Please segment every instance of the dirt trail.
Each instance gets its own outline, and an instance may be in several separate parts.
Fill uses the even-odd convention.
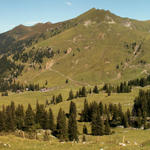
[[[92,86],[89,84],[84,82],[78,81],[75,80],[68,76],[67,76],[64,74],[56,70],[51,68],[50,70],[58,74],[63,77],[64,77],[74,83],[75,85],[80,86]]]
[[[75,85],[80,86],[91,86],[91,85],[85,82],[83,82],[75,80],[68,76],[57,70],[52,68],[54,65],[55,64],[60,60],[64,58],[69,54],[71,53],[72,49],[70,48],[68,48],[67,52],[64,56],[60,57],[55,60],[52,60],[46,64],[46,69],[54,72],[67,79],[74,83]]]

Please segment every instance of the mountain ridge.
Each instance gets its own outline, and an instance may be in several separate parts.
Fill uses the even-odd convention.
[[[20,43],[21,48],[17,50],[12,48],[12,53],[8,52],[11,58],[18,56],[18,60],[14,61],[25,66],[21,76],[19,76],[17,80],[21,82],[34,82],[43,85],[46,79],[50,82],[48,86],[56,86],[58,83],[62,86],[68,78],[74,81],[78,81],[71,84],[79,82],[89,84],[100,84],[106,82],[116,82],[133,79],[139,77],[148,75],[150,70],[149,67],[150,62],[149,59],[150,54],[149,51],[150,46],[149,43],[150,37],[149,33],[150,29],[150,23],[148,22],[138,21],[127,18],[122,18],[111,13],[110,11],[92,9],[77,17],[67,21],[54,24],[38,24],[28,28],[34,28],[36,31],[44,25],[47,27],[40,29],[40,34],[32,39],[31,38],[33,34],[29,34],[25,41],[24,39],[13,43]],[[53,50],[54,56],[49,58],[43,53],[48,53]],[[18,37],[20,38],[25,37],[27,31]],[[33,79],[29,78],[31,73],[32,71]],[[22,25],[17,28],[27,28]],[[57,78],[52,82],[52,81],[57,75]],[[50,31],[46,30],[51,27]],[[38,33],[34,31],[36,36]],[[11,47],[13,44],[9,43]],[[35,62],[35,58],[37,62]]]

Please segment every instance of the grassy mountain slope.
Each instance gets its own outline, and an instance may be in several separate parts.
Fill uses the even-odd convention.
[[[149,50],[150,46],[149,42],[150,38],[150,21],[140,21],[134,20],[127,18],[122,18],[113,14],[108,11],[92,9],[87,12],[73,19],[63,22],[55,24],[38,24],[32,27],[28,27],[22,26],[17,27],[13,30],[8,32],[16,41],[28,40],[34,35],[36,35],[36,42],[35,41],[28,45],[23,47],[24,49],[23,53],[30,53],[31,50],[35,52],[38,51],[43,51],[47,48],[51,48],[55,53],[54,57],[49,59],[45,58],[42,64],[36,64],[34,68],[28,66],[34,62],[30,60],[24,64],[24,70],[18,80],[22,82],[34,82],[39,83],[43,85],[47,79],[48,81],[48,86],[51,87],[59,85],[60,86],[65,86],[65,80],[68,78],[73,85],[87,85],[100,84],[104,82],[119,82],[124,80],[128,80],[132,79],[149,74],[149,65],[150,61],[149,58],[150,54]],[[38,34],[42,34],[44,38],[40,39],[41,35],[37,36]],[[38,69],[40,65],[43,69]],[[29,77],[32,73],[32,78]]]
[[[68,78],[79,82],[86,85],[95,84],[99,84],[105,82],[114,82],[122,80],[127,80],[146,75],[149,73],[149,57],[150,55],[149,50],[150,44],[149,46],[150,34],[149,36],[150,23],[146,21],[144,22],[133,20],[126,18],[122,18],[110,13],[109,11],[91,9],[91,10],[80,16],[72,20],[73,22],[77,22],[76,26],[62,32],[52,37],[37,43],[34,45],[35,51],[40,48],[41,50],[47,47],[51,47],[55,52],[59,49],[60,53],[56,55],[53,59],[46,59],[43,65],[42,71],[34,70],[35,76],[33,75],[32,81],[38,82],[39,80],[44,83],[46,78],[51,83],[51,74],[59,75],[62,80],[59,80],[60,83],[63,79],[63,82]],[[24,73],[20,80],[26,78],[26,73]],[[25,50],[28,53],[32,48],[32,47]],[[64,51],[68,51],[65,54]],[[119,66],[117,70],[116,66]],[[56,85],[58,82],[56,80]]]

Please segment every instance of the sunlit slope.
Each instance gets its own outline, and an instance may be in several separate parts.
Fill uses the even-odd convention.
[[[55,51],[60,50],[60,54],[56,56],[53,60],[45,60],[45,64],[43,64],[43,72],[38,74],[38,80],[42,80],[44,71],[47,76],[44,76],[44,80],[49,79],[52,72],[60,76],[64,79],[69,77],[74,80],[79,81],[86,84],[97,84],[105,82],[115,82],[121,80],[127,80],[131,79],[148,74],[149,70],[149,58],[150,54],[149,49],[150,46],[149,41],[150,37],[148,32],[145,30],[149,27],[146,21],[142,24],[146,24],[144,27],[140,26],[142,23],[134,20],[123,19],[113,15],[109,12],[105,12],[104,17],[98,21],[95,17],[93,11],[97,13],[97,10],[90,10],[91,14],[85,13],[85,19],[82,15],[75,19],[81,21],[83,17],[85,21],[80,22],[77,26],[67,30],[53,37],[38,43],[34,45],[37,49],[39,48],[52,47]],[[32,80],[37,82],[37,76],[33,76]],[[46,67],[47,64],[53,62],[53,63],[50,67]],[[136,43],[136,47],[132,48],[132,43]],[[141,60],[147,62],[144,64],[139,63]],[[131,46],[128,48],[126,47],[126,43]],[[136,52],[138,46],[141,48]],[[115,66],[119,65],[118,70]],[[100,10],[100,14],[104,14]],[[26,50],[30,52],[30,48]],[[67,49],[67,53],[63,52]],[[124,22],[126,20],[129,22]],[[93,16],[92,19],[91,13]],[[58,81],[61,82],[61,80]]]

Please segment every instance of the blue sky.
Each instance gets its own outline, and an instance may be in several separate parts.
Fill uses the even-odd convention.
[[[96,8],[108,10],[120,16],[124,17],[128,17],[140,20],[150,20],[150,0],[0,0],[0,33],[7,31],[20,24],[28,25],[29,26],[35,24],[39,22],[47,22],[49,21],[53,23],[73,18],[94,7]]]

